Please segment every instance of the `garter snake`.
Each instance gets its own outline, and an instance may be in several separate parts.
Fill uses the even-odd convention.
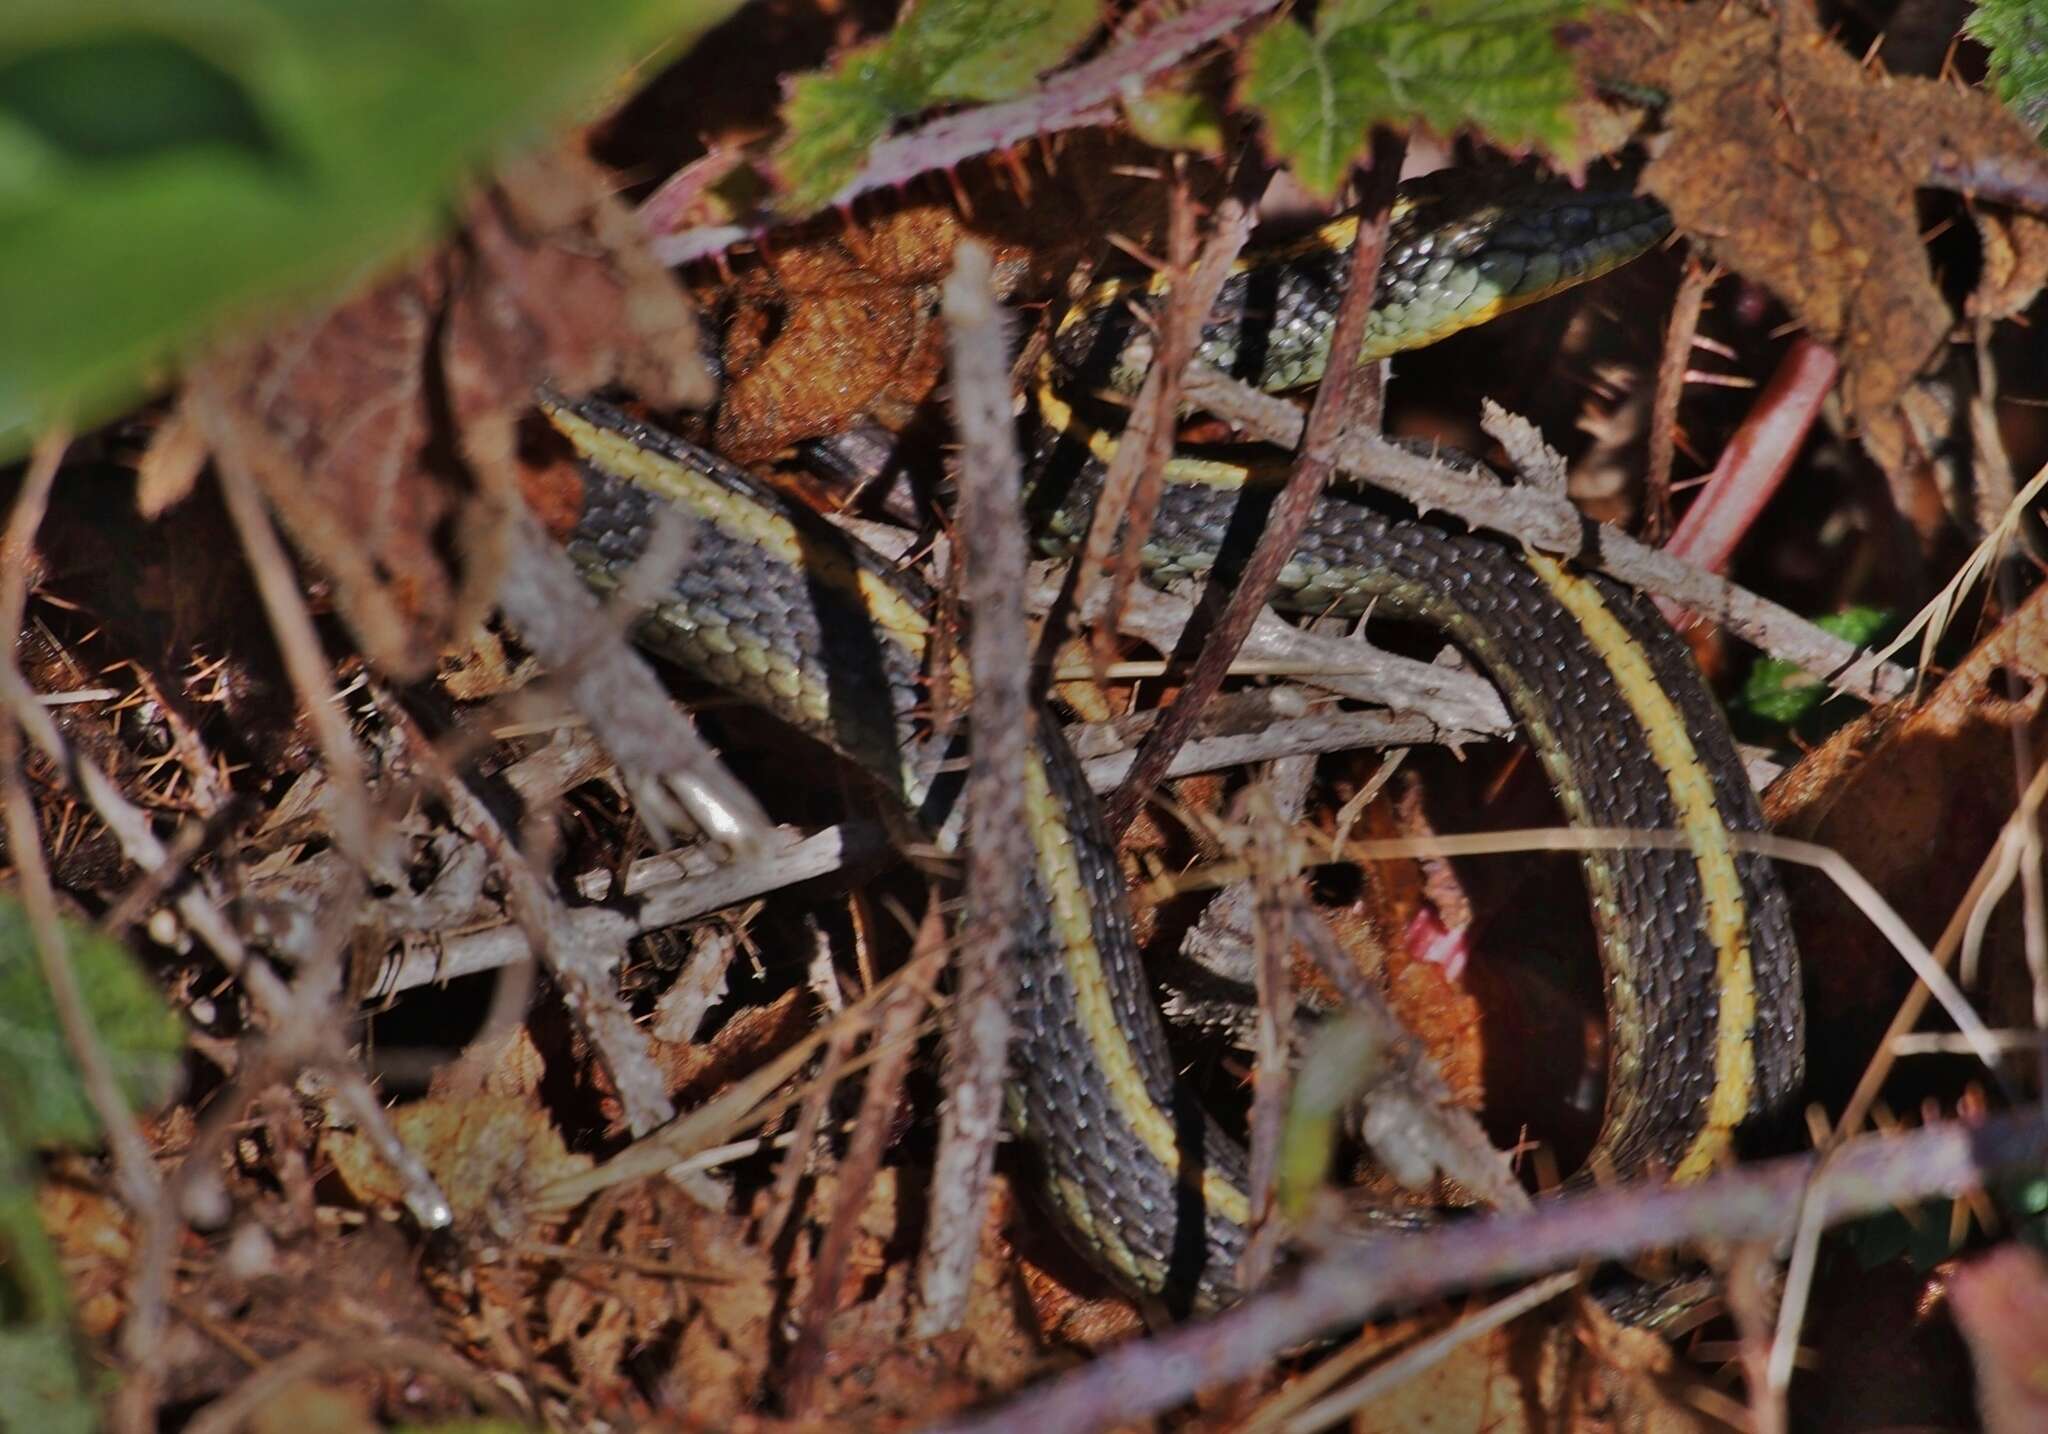
[[[1592,852],[1583,861],[1608,997],[1611,1071],[1598,1168],[1696,1178],[1719,1160],[1743,1120],[1783,1108],[1802,1078],[1803,1014],[1784,896],[1764,859],[1734,851],[1726,832],[1760,830],[1762,818],[1726,726],[1684,648],[1645,601],[1612,581],[1498,539],[1427,523],[1362,490],[1327,494],[1273,597],[1277,606],[1322,614],[1382,613],[1435,626],[1476,660],[1499,686],[1573,824],[1681,830],[1686,849]],[[934,601],[918,579],[722,459],[603,404],[548,396],[543,406],[583,461],[585,505],[568,548],[593,584],[610,586],[643,551],[657,504],[675,505],[695,520],[687,568],[636,629],[645,645],[851,759],[934,834],[956,804],[954,735],[929,731],[931,683],[965,678],[935,673]],[[1244,1152],[1177,1078],[1094,801],[1050,716],[1040,712],[1023,795],[1035,852],[1021,946],[1010,1118],[1041,1164],[1048,1198],[1076,1244],[1127,1289],[1179,1311],[1215,1308],[1236,1298],[1248,1219]],[[1369,355],[1413,348],[1621,264],[1663,235],[1662,212],[1627,193],[1440,181],[1403,191],[1377,292]],[[1133,312],[1158,296],[1158,282],[1103,284],[1060,326],[1027,429],[1029,500],[1043,548],[1065,553],[1083,532],[1115,434],[1081,421],[1060,386],[1130,392],[1146,368],[1149,330]],[[1243,262],[1204,332],[1202,358],[1275,389],[1319,378],[1354,220],[1339,220],[1306,239]],[[1244,463],[1176,457],[1144,559],[1155,581],[1228,567],[1254,531],[1266,490]]]

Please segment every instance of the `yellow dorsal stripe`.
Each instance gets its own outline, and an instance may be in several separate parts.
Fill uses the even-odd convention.
[[[1027,821],[1036,841],[1041,877],[1073,991],[1076,1010],[1119,1116],[1165,1170],[1180,1171],[1183,1155],[1173,1116],[1155,1103],[1118,1016],[1095,936],[1089,892],[1073,850],[1073,838],[1041,760],[1028,761],[1025,793]],[[1240,1226],[1250,1222],[1246,1193],[1213,1171],[1204,1171],[1201,1189],[1206,1210]]]
[[[640,485],[711,523],[738,540],[760,548],[785,563],[853,595],[877,626],[921,658],[926,646],[930,625],[926,615],[879,575],[859,570],[842,552],[832,551],[806,536],[759,497],[736,494],[721,483],[675,459],[638,444],[627,435],[599,426],[566,407],[548,406],[547,416],[587,462],[607,473]]]
[[[1595,585],[1546,555],[1529,553],[1526,560],[1573,616],[1614,677],[1621,694],[1637,718],[1653,757],[1663,771],[1680,826],[1697,864],[1706,911],[1705,921],[1717,958],[1718,1019],[1715,1043],[1715,1079],[1702,1127],[1671,1174],[1675,1181],[1695,1180],[1710,1172],[1726,1148],[1732,1131],[1747,1117],[1753,1100],[1754,1056],[1751,1042],[1756,1015],[1756,998],[1748,934],[1747,904],[1726,827],[1716,802],[1712,776],[1698,758],[1682,715],[1658,681],[1644,649],[1607,605]]]

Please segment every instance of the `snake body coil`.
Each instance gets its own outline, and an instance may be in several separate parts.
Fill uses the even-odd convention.
[[[1614,582],[1482,535],[1449,531],[1357,491],[1324,497],[1274,596],[1275,605],[1315,613],[1381,613],[1438,627],[1497,682],[1573,824],[1683,831],[1685,849],[1590,852],[1583,861],[1608,993],[1611,1079],[1598,1160],[1621,1175],[1656,1167],[1684,1180],[1711,1169],[1741,1121],[1783,1107],[1801,1080],[1803,1030],[1796,960],[1783,897],[1765,861],[1733,851],[1727,832],[1761,830],[1761,815],[1725,725],[1683,647],[1649,605]],[[1236,1298],[1248,1219],[1243,1151],[1177,1078],[1094,802],[1050,715],[1041,712],[1024,797],[1037,860],[1028,878],[1011,1105],[1014,1126],[1038,1153],[1049,1198],[1078,1245],[1127,1288],[1179,1310],[1215,1308]],[[674,504],[696,521],[688,570],[638,628],[645,644],[845,755],[936,834],[955,800],[946,745],[922,725],[934,676],[933,603],[922,583],[721,459],[598,403],[550,401],[550,416],[585,461],[586,505],[569,549],[594,584],[609,586],[643,551],[656,503]],[[1379,295],[1373,352],[1413,347],[1621,263],[1664,232],[1661,213],[1628,195],[1586,196],[1554,186],[1473,195],[1442,184],[1408,195]],[[1326,363],[1335,278],[1356,225],[1340,221],[1237,275],[1204,336],[1207,358],[1278,388],[1315,379]],[[1266,493],[1249,468],[1208,461],[1173,466],[1144,560],[1155,581],[1229,567],[1247,551]],[[1084,530],[1114,438],[1084,425],[1048,390],[1028,442],[1041,544],[1064,552]],[[1128,312],[1147,286],[1106,285],[1062,328],[1054,347],[1085,384],[1127,391],[1143,373],[1145,330]]]

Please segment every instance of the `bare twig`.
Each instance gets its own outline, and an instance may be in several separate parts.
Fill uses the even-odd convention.
[[[2040,161],[2037,153],[2022,161],[2003,151],[1994,154],[1966,155],[1952,152],[1939,154],[1930,162],[1927,179],[1929,185],[2030,211],[2048,217],[2048,165]]]
[[[783,887],[876,860],[889,849],[884,832],[869,823],[848,823],[808,837],[779,836],[763,854],[725,865],[704,853],[668,853],[636,862],[627,874],[624,894],[645,894],[634,906],[631,926],[620,939],[664,929]],[[411,944],[396,954],[370,984],[366,995],[380,999],[423,985],[479,973],[532,957],[528,936],[515,924],[509,922],[451,937]],[[566,913],[571,929],[587,920],[613,931],[618,914],[607,910],[576,909]]]
[[[1609,574],[1640,590],[1672,599],[1775,655],[1823,678],[1840,691],[1874,699],[1894,698],[1911,690],[1912,675],[1827,632],[1781,606],[1585,517],[1568,499],[1529,488],[1477,481],[1468,473],[1375,435],[1353,432],[1340,440],[1338,457],[1347,472],[1408,499],[1422,509],[1448,512],[1473,526],[1506,534]],[[1191,401],[1270,442],[1297,443],[1304,425],[1294,406],[1199,366],[1189,377],[1185,390]]]
[[[1293,664],[1304,681],[1329,692],[1423,716],[1437,727],[1436,741],[1452,742],[1513,731],[1513,724],[1497,692],[1482,676],[1463,668],[1418,661],[1379,649],[1358,637],[1338,638],[1291,625],[1270,612],[1261,612],[1240,653],[1243,657]],[[1132,591],[1119,629],[1166,653],[1175,651],[1194,614],[1193,604],[1171,593],[1141,587]],[[899,529],[841,515],[836,521],[880,553],[900,559],[911,550],[913,540]],[[1048,612],[1060,602],[1068,563],[1035,563],[1025,605],[1033,613]],[[1081,622],[1100,622],[1107,605],[1100,595],[1083,606],[1077,615]]]
[[[1658,370],[1652,410],[1644,485],[1643,539],[1650,544],[1661,543],[1671,529],[1671,481],[1678,428],[1678,411],[1705,297],[1718,274],[1695,253],[1687,256],[1685,269],[1673,302]]]
[[[1030,651],[1022,601],[1028,567],[1004,325],[993,290],[990,254],[980,244],[963,241],[944,289],[943,309],[950,335],[954,409],[960,438],[958,530],[971,627],[969,640],[971,753],[967,786],[967,914],[958,957],[959,994],[950,1007],[939,1145],[932,1176],[925,1240],[919,1259],[917,1330],[927,1337],[955,1328],[965,1315],[1003,1114],[1009,1059],[1010,1010],[1016,979],[1015,946],[1024,918],[1026,880],[1034,865],[1031,827],[1023,810],[1027,756],[1037,720],[1030,693]]]
[[[1345,1000],[1346,1012],[1341,1024],[1352,1026],[1372,1057],[1353,1093],[1365,1103],[1363,1135],[1381,1161],[1411,1188],[1420,1188],[1439,1170],[1488,1204],[1507,1210],[1524,1208],[1529,1200],[1503,1153],[1492,1144],[1475,1114],[1457,1105],[1428,1051],[1405,1028],[1375,985],[1366,980],[1341,946],[1324,917],[1299,898],[1294,901],[1294,934]]]
[[[1336,439],[1352,418],[1349,402],[1360,366],[1357,360],[1375,295],[1380,262],[1403,152],[1400,140],[1376,139],[1368,193],[1359,211],[1358,230],[1331,339],[1331,364],[1308,417],[1296,465],[1268,513],[1265,527],[1190,676],[1165,717],[1144,744],[1123,787],[1106,803],[1105,826],[1112,838],[1124,832],[1169,766],[1174,753],[1189,736],[1204,704],[1216,694],[1284,565],[1292,558],[1300,536],[1337,462]]]
[[[616,992],[616,970],[625,958],[630,919],[613,912],[571,911],[554,898],[549,882],[504,831],[496,819],[396,702],[386,699],[379,703],[387,720],[406,738],[412,761],[434,782],[462,833],[483,846],[505,885],[508,902],[530,948],[538,954],[559,983],[564,1004],[610,1075],[628,1130],[641,1136],[672,1119],[675,1112],[644,1033]],[[513,1015],[524,1015],[524,1000],[507,1004]]]
[[[671,808],[663,798],[671,794],[695,824],[710,837],[742,854],[764,849],[773,830],[758,802],[731,776],[671,702],[651,668],[602,617],[598,601],[561,553],[531,520],[523,520],[511,541],[513,553],[498,600],[542,662],[566,681],[572,706],[587,717],[614,757],[634,781],[643,817],[660,821]]]
[[[903,135],[881,141],[869,148],[867,163],[827,203],[826,208],[845,207],[862,194],[903,184],[921,174],[948,170],[977,155],[998,152],[1037,136],[1114,121],[1121,96],[1201,47],[1223,37],[1276,6],[1279,0],[1212,0],[1162,22],[1135,40],[1114,46],[1098,58],[1052,78],[1017,100],[981,106],[940,118]],[[674,266],[709,257],[756,232],[742,226],[719,226],[653,238],[650,248],[662,264]]]
[[[1279,1225],[1271,1218],[1283,1127],[1291,1089],[1290,1057],[1294,996],[1288,959],[1293,946],[1291,911],[1300,893],[1293,887],[1288,826],[1271,791],[1261,782],[1247,789],[1242,805],[1246,835],[1242,850],[1250,867],[1254,904],[1253,940],[1258,1007],[1254,1096],[1249,1124],[1249,1202],[1254,1224],[1238,1273],[1246,1288],[1256,1288],[1266,1282],[1278,1251]]]
[[[1790,345],[1770,380],[1724,448],[1713,473],[1664,546],[1669,555],[1714,573],[1725,569],[1737,546],[1791,470],[1841,366],[1832,350],[1807,336],[1801,336]],[[1676,619],[1675,605],[1666,603],[1666,616]]]
[[[331,817],[336,842],[362,872],[382,874],[380,842],[361,754],[334,692],[330,668],[299,587],[295,569],[267,514],[256,480],[238,460],[224,452],[216,462],[217,479],[292,683],[320,749],[332,795]]]
[[[1803,1198],[1817,1203],[1827,1224],[1975,1187],[2000,1170],[2035,1165],[2048,1157],[2048,1122],[2036,1108],[1974,1126],[1952,1121],[1900,1136],[1860,1139],[1841,1148],[1825,1166],[1814,1156],[1792,1157],[1717,1176],[1689,1187],[1632,1187],[1543,1202],[1530,1211],[1497,1214],[1438,1229],[1336,1250],[1307,1264],[1297,1280],[1252,1297],[1226,1314],[1120,1349],[983,1417],[940,1426],[949,1434],[1075,1434],[1145,1418],[1178,1405],[1202,1389],[1255,1373],[1290,1347],[1387,1310],[1448,1293],[1690,1242],[1778,1241],[1790,1234]]]
[[[0,676],[0,699],[8,710],[0,713],[0,802],[19,892],[60,1029],[80,1073],[88,1097],[107,1135],[122,1197],[138,1217],[145,1217],[162,1195],[149,1154],[91,1018],[69,956],[43,846],[42,835],[21,769],[22,743],[16,713],[35,699],[17,663],[17,645],[24,623],[34,544],[70,435],[53,430],[37,442],[0,542]]]
[[[885,831],[872,823],[850,822],[804,836],[779,829],[767,851],[729,864],[702,850],[686,849],[643,858],[628,866],[616,895],[634,898],[627,938],[665,929],[799,883],[867,866],[884,858],[890,849]],[[1410,746],[1441,740],[1443,733],[1426,719],[1374,712],[1334,713],[1273,721],[1258,732],[1197,738],[1184,747],[1167,774],[1172,778],[1230,769],[1253,762],[1373,746]],[[421,986],[460,979],[532,958],[530,936],[516,923],[507,921],[463,929],[455,935],[422,934],[407,938],[364,985],[367,999],[381,1000]],[[1109,791],[1127,776],[1132,759],[1129,745],[1104,728],[1100,738],[1088,738],[1083,770],[1093,791]],[[613,912],[576,909],[565,914],[576,941],[616,939]],[[321,859],[315,857],[257,891],[300,891],[323,885]],[[610,874],[599,870],[579,879],[579,895],[599,902],[613,894]],[[574,932],[586,920],[596,928],[588,933]]]
[[[1120,626],[1143,546],[1149,538],[1163,489],[1163,471],[1175,443],[1182,374],[1195,352],[1202,328],[1256,220],[1252,208],[1234,198],[1224,200],[1198,259],[1193,259],[1193,209],[1183,186],[1177,189],[1173,214],[1173,250],[1169,261],[1175,268],[1175,281],[1160,317],[1156,357],[1135,399],[1100,489],[1075,572],[1075,606],[1089,606],[1114,549],[1118,551],[1105,619],[1110,627]]]
[[[1459,734],[1498,735],[1512,730],[1512,723],[1497,693],[1484,679],[1468,671],[1418,661],[1373,648],[1368,644],[1310,632],[1288,624],[1269,612],[1261,612],[1241,651],[1246,655],[1328,668],[1327,675],[1302,674],[1302,680],[1324,690],[1423,716],[1439,727],[1439,739],[1452,740]],[[1164,652],[1173,651],[1194,614],[1193,604],[1171,594],[1144,589],[1132,592],[1122,628]],[[1056,584],[1048,579],[1035,584],[1029,598],[1033,609],[1042,609],[1056,599]],[[1079,614],[1084,622],[1097,619],[1092,604]]]

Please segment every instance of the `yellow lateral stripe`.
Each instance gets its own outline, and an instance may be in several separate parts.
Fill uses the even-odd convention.
[[[1745,896],[1708,770],[1699,760],[1681,713],[1656,678],[1646,653],[1590,582],[1546,555],[1530,552],[1524,558],[1578,622],[1585,637],[1597,651],[1641,725],[1653,757],[1664,772],[1670,794],[1699,871],[1709,936],[1716,952],[1718,1021],[1715,1044],[1715,1079],[1702,1127],[1672,1173],[1674,1181],[1694,1181],[1711,1171],[1726,1148],[1732,1131],[1748,1116],[1754,1095],[1754,1054],[1751,1042],[1757,1012]]]
[[[1173,1117],[1156,1104],[1121,1025],[1096,942],[1087,886],[1073,851],[1073,836],[1042,763],[1034,754],[1026,768],[1025,813],[1037,847],[1041,877],[1074,996],[1075,1009],[1118,1114],[1164,1169],[1180,1172],[1183,1155]],[[1205,1209],[1241,1226],[1250,1223],[1246,1193],[1213,1171],[1203,1171],[1202,1194]]]
[[[1103,428],[1084,424],[1067,401],[1056,392],[1049,355],[1041,360],[1039,388],[1036,401],[1038,419],[1061,436],[1083,436],[1092,457],[1106,466],[1115,459],[1120,439]],[[1230,491],[1245,487],[1253,470],[1246,464],[1188,457],[1177,454],[1170,456],[1164,469],[1167,480],[1177,484],[1207,486]]]
[[[687,508],[737,540],[756,547],[855,598],[879,628],[922,659],[929,634],[928,617],[878,575],[859,570],[844,554],[807,539],[793,524],[759,500],[743,496],[673,458],[636,443],[629,436],[594,424],[567,407],[550,405],[545,409],[552,424],[569,439],[584,459],[604,471],[640,485]]]

